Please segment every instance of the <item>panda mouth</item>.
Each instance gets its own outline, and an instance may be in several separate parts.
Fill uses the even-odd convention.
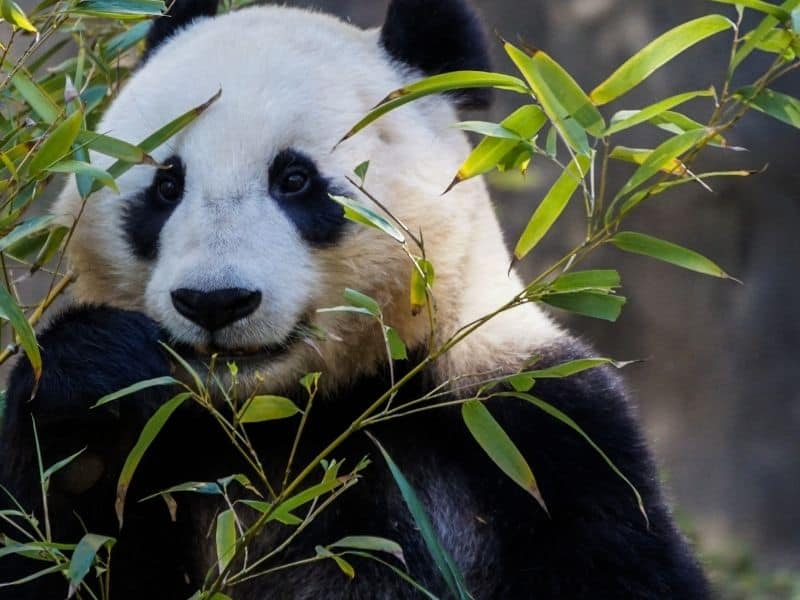
[[[180,342],[172,346],[184,359],[195,360],[208,364],[212,362],[265,362],[274,360],[285,355],[299,342],[307,337],[308,323],[302,322],[293,328],[289,335],[281,341],[271,344],[236,347],[220,346],[213,339],[206,345],[189,344]]]

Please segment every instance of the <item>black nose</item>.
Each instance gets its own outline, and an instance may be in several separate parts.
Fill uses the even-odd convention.
[[[252,314],[260,305],[262,298],[261,292],[238,288],[221,289],[207,292],[198,290],[182,288],[171,292],[173,304],[177,311],[188,319],[210,331],[215,331],[223,328]]]

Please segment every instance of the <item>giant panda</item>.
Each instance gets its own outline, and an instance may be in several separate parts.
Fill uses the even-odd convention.
[[[39,334],[45,373],[35,390],[30,364],[21,359],[10,376],[2,435],[1,483],[28,509],[43,516],[31,416],[36,420],[46,466],[86,447],[84,454],[54,479],[48,492],[54,540],[75,542],[86,530],[119,538],[113,554],[111,591],[113,599],[187,599],[216,563],[212,525],[222,502],[217,496],[181,495],[173,519],[161,502],[128,502],[121,532],[114,516],[115,486],[121,466],[147,419],[176,391],[153,387],[99,410],[89,410],[98,398],[140,381],[176,373],[174,361],[158,342],[165,341],[198,366],[216,352],[219,364],[236,360],[240,393],[283,394],[304,403],[298,380],[307,372],[323,372],[298,459],[308,461],[390,385],[381,329],[360,314],[317,312],[340,304],[348,286],[373,297],[409,347],[409,359],[394,365],[398,377],[427,354],[430,320],[408,308],[410,263],[396,242],[381,232],[349,222],[329,194],[363,197],[345,178],[361,161],[370,160],[369,189],[397,218],[425,235],[427,253],[437,270],[435,339],[445,339],[465,324],[492,311],[522,290],[519,278],[506,274],[509,256],[484,183],[470,180],[443,197],[441,192],[471,147],[464,134],[452,128],[459,108],[482,108],[490,98],[480,89],[412,103],[332,151],[337,140],[386,93],[428,73],[489,68],[486,41],[476,11],[464,0],[392,0],[384,26],[366,31],[319,12],[267,4],[217,16],[216,0],[179,0],[151,27],[144,61],[108,110],[98,130],[132,142],[222,90],[222,96],[196,122],[154,153],[162,167],[139,165],[119,179],[119,194],[101,190],[83,206],[74,183],[68,183],[53,211],[67,225],[80,218],[69,248],[76,302]],[[570,377],[536,382],[536,394],[572,417],[638,487],[650,520],[645,521],[629,488],[578,433],[528,403],[510,399],[489,403],[491,412],[524,454],[536,476],[548,512],[495,466],[467,431],[456,406],[370,427],[416,489],[439,538],[461,569],[470,593],[478,599],[667,598],[686,600],[709,597],[705,576],[665,505],[657,473],[619,379],[603,367]],[[411,575],[439,598],[449,593],[389,472],[366,436],[359,432],[335,454],[353,465],[366,455],[374,457],[361,482],[349,490],[279,557],[284,563],[314,555],[314,547],[351,535],[383,536],[401,543]],[[540,368],[593,354],[536,305],[526,304],[493,319],[410,382],[394,402],[417,398],[455,376],[514,373],[535,356]],[[248,470],[207,412],[187,407],[175,414],[138,469],[129,498],[137,499],[184,481],[209,481]],[[418,598],[420,593],[380,564],[353,558],[357,576],[348,582],[332,561],[277,572],[224,591],[235,599]],[[295,428],[273,423],[253,427],[251,436],[266,464],[284,464]],[[21,587],[0,588],[2,598],[63,598],[67,581],[58,573]],[[35,560],[0,558],[0,581],[18,580],[41,567]],[[268,529],[250,550],[262,554],[276,545],[281,532]],[[465,392],[454,385],[448,396],[455,401]]]

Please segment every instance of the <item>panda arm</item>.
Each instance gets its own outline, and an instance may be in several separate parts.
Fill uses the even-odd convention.
[[[75,543],[84,532],[78,514],[90,532],[118,536],[113,510],[116,482],[123,461],[145,421],[170,394],[165,388],[154,388],[94,411],[90,407],[101,397],[142,380],[170,374],[169,362],[158,346],[159,330],[155,323],[141,314],[103,307],[78,307],[65,312],[39,336],[43,363],[42,376],[33,398],[34,378],[31,366],[26,357],[20,358],[8,380],[7,405],[0,436],[0,482],[25,510],[33,513],[41,522],[44,516],[33,426],[35,420],[44,468],[82,450],[82,454],[70,465],[52,477],[48,493],[48,508],[55,541]],[[64,594],[64,578],[53,576],[14,590],[21,598],[57,597]],[[0,558],[0,583],[18,579],[42,568],[41,563],[7,557]],[[0,522],[0,532],[17,541],[24,541],[24,536],[6,522]],[[0,491],[0,508],[11,508],[14,504],[5,491]],[[55,585],[58,594],[49,587]]]
[[[493,512],[493,521],[504,552],[503,570],[507,581],[517,582],[519,595],[534,590],[543,597],[654,598],[700,599],[709,597],[706,581],[688,546],[676,528],[661,493],[656,470],[618,378],[607,368],[599,368],[565,379],[538,380],[530,393],[561,410],[574,420],[632,482],[641,494],[650,525],[639,511],[633,491],[576,431],[522,399],[497,399],[490,402],[490,409],[528,460],[549,510],[549,516],[526,494],[507,480],[494,479],[495,484],[485,485],[487,506],[503,507]],[[588,355],[583,349],[575,346],[556,349],[546,361],[554,365]],[[484,462],[483,473],[494,467]]]

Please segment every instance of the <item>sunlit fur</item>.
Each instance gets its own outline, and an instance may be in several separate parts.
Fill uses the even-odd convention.
[[[360,30],[330,16],[282,7],[255,7],[194,24],[158,50],[123,89],[97,130],[136,143],[170,120],[222,91],[221,98],[187,129],[153,153],[157,161],[178,154],[187,166],[186,194],[162,232],[158,257],[152,262],[135,257],[121,232],[123,209],[131,197],[151,184],[155,167],[137,166],[119,179],[120,195],[106,189],[88,201],[70,248],[70,261],[80,276],[74,290],[78,300],[142,310],[165,326],[175,340],[203,348],[208,334],[176,312],[168,294],[176,288],[244,287],[261,289],[265,299],[256,314],[221,331],[215,341],[226,348],[246,349],[283,342],[297,322],[306,318],[329,333],[327,339],[295,344],[282,359],[263,364],[244,363],[266,377],[262,388],[279,389],[294,383],[305,371],[324,370],[328,386],[372,370],[385,361],[382,338],[374,322],[359,315],[319,314],[315,310],[343,304],[342,291],[350,286],[376,298],[384,308],[386,319],[413,348],[428,339],[429,321],[425,313],[412,317],[408,297],[411,263],[398,244],[384,233],[353,225],[335,246],[315,248],[304,242],[267,192],[267,171],[277,152],[290,146],[313,158],[326,177],[355,197],[359,193],[344,180],[359,162],[371,160],[366,188],[413,231],[423,230],[427,254],[436,267],[437,338],[443,340],[460,326],[499,307],[521,289],[517,277],[505,274],[510,258],[483,182],[466,182],[445,196],[441,195],[470,148],[464,134],[449,127],[459,119],[447,99],[430,99],[412,104],[388,116],[332,151],[342,135],[388,92],[420,76],[391,60],[378,42],[378,30]],[[470,373],[494,364],[513,365],[559,335],[559,330],[538,308],[529,305],[498,318],[456,349],[439,367],[448,372]],[[74,185],[70,183],[54,209],[70,225],[82,207]],[[100,167],[110,163],[106,157],[92,156]]]

